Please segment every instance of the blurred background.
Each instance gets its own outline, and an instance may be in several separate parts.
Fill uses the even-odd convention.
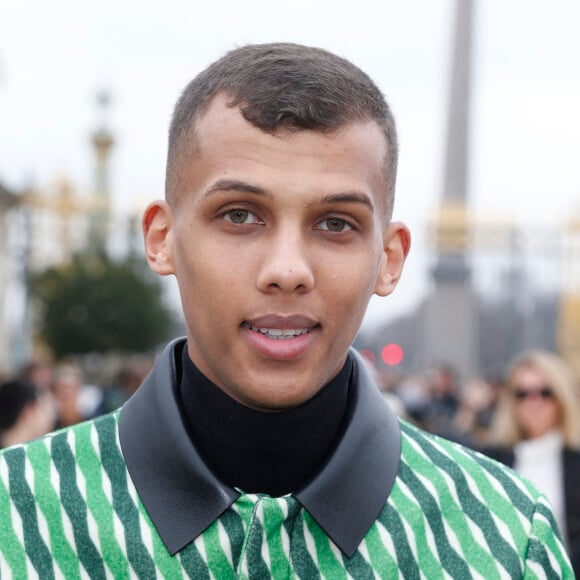
[[[580,344],[580,4],[574,0],[455,1],[449,0],[370,1],[352,3],[295,1],[286,4],[252,0],[240,3],[53,0],[49,3],[25,0],[1,5],[0,22],[0,373],[10,374],[38,356],[58,360],[83,354],[85,368],[103,368],[103,355],[153,351],[169,337],[184,332],[174,314],[180,310],[174,280],[153,280],[143,267],[139,219],[146,202],[163,195],[167,129],[174,102],[187,81],[226,51],[245,43],[288,41],[320,46],[348,58],[369,73],[385,93],[398,122],[401,147],[395,218],[405,221],[413,234],[412,250],[402,282],[391,298],[372,301],[356,344],[378,371],[419,372],[441,362],[452,364],[463,376],[500,374],[515,353],[532,346],[556,351],[579,371]]]
[[[413,244],[402,280],[392,297],[372,301],[355,345],[370,364],[389,404],[401,416],[426,429],[485,452],[517,469],[549,494],[575,566],[580,575],[580,499],[574,465],[580,465],[580,7],[578,0],[388,0],[267,2],[263,0],[232,2],[104,0],[24,0],[0,3],[0,449],[118,408],[141,385],[161,344],[184,333],[175,280],[154,278],[144,263],[139,217],[148,201],[163,196],[167,130],[175,99],[190,79],[225,52],[246,43],[285,41],[321,46],[347,58],[369,73],[386,95],[399,125],[400,157],[395,215],[412,229]]]

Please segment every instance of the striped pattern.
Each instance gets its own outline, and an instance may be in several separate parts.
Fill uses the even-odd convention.
[[[114,578],[221,579],[280,578],[462,578],[573,578],[550,508],[532,486],[498,464],[451,443],[426,434],[403,422],[402,463],[389,499],[352,558],[346,558],[295,498],[243,494],[222,517],[174,557],[169,555],[143,507],[126,470],[117,437],[118,412],[3,452],[0,458],[0,578]]]

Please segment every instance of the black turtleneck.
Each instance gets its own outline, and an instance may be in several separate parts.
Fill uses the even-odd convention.
[[[278,412],[262,412],[251,409],[233,400],[201,373],[189,358],[186,346],[183,350],[180,390],[184,418],[193,441],[209,466],[222,481],[247,493],[266,493],[274,498],[299,490],[317,473],[331,455],[342,432],[346,418],[352,361],[349,357],[339,374],[308,401],[298,407]]]

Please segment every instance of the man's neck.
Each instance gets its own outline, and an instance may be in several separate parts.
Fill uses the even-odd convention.
[[[190,360],[185,347],[183,354],[180,390],[182,407],[192,440],[216,475],[226,483],[247,492],[280,496],[300,489],[316,474],[332,453],[341,435],[348,406],[349,385],[352,363],[349,358],[339,374],[314,397],[299,407],[275,413],[260,412],[244,406],[232,399],[205,377]]]

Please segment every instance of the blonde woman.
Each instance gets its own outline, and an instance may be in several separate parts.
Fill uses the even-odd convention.
[[[500,398],[491,433],[493,447],[486,450],[487,454],[509,465],[535,483],[549,498],[562,533],[567,543],[575,573],[580,576],[580,400],[576,382],[568,366],[555,354],[544,351],[528,351],[519,356],[512,365],[507,375],[506,386]]]

